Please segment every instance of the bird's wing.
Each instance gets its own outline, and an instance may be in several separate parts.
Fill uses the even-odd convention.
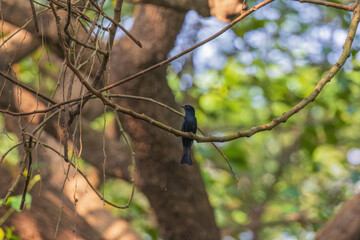
[[[185,124],[186,126],[185,122],[185,118],[183,118],[181,127],[181,131],[184,131],[185,133],[185,126],[186,128]]]

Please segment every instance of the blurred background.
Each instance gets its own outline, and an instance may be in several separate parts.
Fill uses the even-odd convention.
[[[360,190],[360,80],[360,33],[358,30],[348,61],[331,82],[323,90],[317,99],[287,121],[271,131],[257,133],[253,136],[225,143],[216,143],[229,159],[239,180],[238,184],[230,173],[226,162],[209,143],[194,143],[194,158],[200,166],[201,172],[211,204],[214,208],[216,221],[221,230],[224,240],[274,239],[279,240],[314,239],[316,232],[343,204]],[[167,81],[179,105],[190,104],[195,107],[199,126],[211,135],[220,136],[267,123],[292,107],[312,92],[315,86],[341,55],[352,13],[337,9],[294,1],[277,1],[260,9],[211,42],[176,60],[167,66]],[[44,92],[51,93],[56,86],[54,78],[60,66],[44,62],[39,69],[44,49],[40,49],[15,65],[18,79]],[[226,24],[213,17],[203,17],[194,11],[189,11],[175,44],[168,57],[175,55],[222,29]],[[153,213],[147,198],[137,190],[129,210],[117,210],[109,207],[114,216],[124,218],[145,239],[160,239]],[[105,185],[107,198],[118,203],[126,203],[132,186],[123,180],[108,180]],[[122,23],[129,31],[133,24],[133,4],[125,2],[122,11]],[[15,133],[0,134],[0,150],[2,154],[14,145]],[[15,168],[19,162],[19,151],[13,150],[2,164]],[[91,128],[103,132],[104,116],[100,116],[91,122]],[[113,2],[108,0],[104,7],[106,13],[112,16]],[[108,125],[116,118],[109,112],[105,117]],[[4,133],[4,121],[0,114],[0,130]],[[80,159],[82,168],[92,168],[86,162]],[[247,1],[247,5],[251,7],[261,1]],[[118,31],[117,38],[123,37],[122,31]],[[340,1],[350,6],[351,1]],[[128,191],[117,191],[120,187]]]

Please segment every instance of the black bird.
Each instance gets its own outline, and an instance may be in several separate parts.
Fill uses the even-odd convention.
[[[183,119],[181,127],[181,131],[186,132],[192,132],[195,134],[197,130],[197,120],[195,116],[195,109],[190,105],[182,105],[184,106],[180,106],[185,109],[185,116]],[[180,164],[181,165],[185,164],[192,165],[191,154],[191,147],[193,143],[193,139],[183,137],[182,139],[183,145],[183,152]]]

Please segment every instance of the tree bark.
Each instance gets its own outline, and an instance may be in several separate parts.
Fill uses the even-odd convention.
[[[33,169],[37,168],[37,161],[41,167],[40,168],[41,182],[39,182],[31,189],[32,200],[31,209],[20,212],[15,212],[4,225],[9,227],[14,226],[16,230],[16,234],[23,239],[53,239],[61,209],[62,208],[61,218],[56,239],[116,239],[137,240],[141,239],[137,233],[131,229],[127,221],[115,218],[103,205],[103,201],[92,191],[84,179],[75,169],[71,167],[68,175],[66,175],[68,164],[60,157],[55,153],[48,149],[44,150],[40,145],[37,150],[33,149]],[[11,184],[11,173],[2,167],[0,170],[0,193],[3,197]],[[41,141],[57,149],[61,147],[58,141],[47,134],[43,132]],[[101,182],[97,172],[94,168],[87,172],[87,177],[95,187]],[[12,118],[6,117],[6,127],[10,131],[21,134],[16,123]],[[18,186],[14,195],[18,195],[22,193],[24,183],[23,179]],[[0,209],[1,217],[7,209]],[[63,192],[60,191],[65,181],[65,186]],[[39,173],[35,170],[33,175]]]
[[[210,205],[197,163],[192,167],[179,165],[182,150],[181,139],[139,120],[124,117],[125,129],[130,135],[135,148],[137,164],[140,177],[137,181],[137,185],[148,198],[157,217],[161,234],[164,239],[220,239],[219,231],[216,225],[213,210]],[[132,32],[143,44],[143,49],[139,48],[125,37],[114,46],[110,68],[110,81],[114,82],[133,73],[137,72],[166,58],[182,25],[185,13],[170,9],[150,5],[136,6],[135,21]],[[111,92],[123,93],[149,97],[178,109],[176,102],[166,80],[166,68],[162,67],[120,86]],[[117,101],[121,104],[179,129],[181,118],[171,112],[149,103],[132,100]]]
[[[353,198],[349,200],[344,204],[336,215],[329,221],[318,231],[315,240],[360,240],[360,195],[356,194]]]
[[[123,118],[126,130],[131,136],[136,154],[137,166],[139,174],[136,184],[148,198],[155,213],[158,221],[160,231],[163,239],[220,239],[219,230],[216,225],[213,210],[210,205],[200,173],[199,169],[196,164],[192,167],[179,165],[182,150],[181,139],[138,120],[128,117]],[[135,22],[132,32],[143,44],[143,49],[139,48],[125,36],[114,47],[114,51],[111,57],[111,64],[109,69],[111,82],[134,73],[165,59],[172,47],[184,20],[185,12],[151,5],[136,6]],[[166,68],[162,67],[113,90],[114,93],[123,93],[144,96],[166,103],[170,106],[177,108],[173,95],[167,84],[166,77]],[[173,114],[159,107],[142,102],[124,100],[118,102],[135,110],[146,114],[174,127],[179,127],[181,119]],[[4,0],[3,6],[9,6],[14,9],[22,5],[12,5],[11,1]],[[47,35],[53,45],[57,42],[57,38],[52,33]],[[47,26],[53,26],[53,19],[46,23]],[[118,149],[119,155],[123,154],[124,149]],[[6,18],[12,19],[11,14],[5,14]],[[28,30],[34,32],[34,28],[29,26]],[[33,209],[40,212],[40,206]],[[119,177],[125,177],[120,172]],[[84,158],[88,156],[84,151]]]
[[[127,1],[138,4],[150,4],[164,7],[169,8],[173,8],[174,10],[181,11],[186,11],[193,10],[197,11],[200,15],[204,16],[208,16],[210,15],[210,11],[208,3],[208,0],[199,0],[195,1],[191,0],[179,0],[175,1],[169,0],[127,0]]]

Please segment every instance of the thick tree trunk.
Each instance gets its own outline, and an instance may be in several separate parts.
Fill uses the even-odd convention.
[[[157,217],[163,239],[220,239],[220,234],[214,220],[213,210],[210,206],[203,182],[197,165],[191,167],[179,165],[182,150],[181,139],[159,129],[145,122],[125,116],[125,126],[132,139],[136,154],[137,166],[140,176],[137,183],[142,192],[146,194]],[[115,82],[123,77],[139,71],[166,58],[182,25],[184,13],[169,9],[148,5],[136,7],[136,15],[132,33],[139,38],[144,47],[140,49],[125,37],[115,45],[111,60],[110,73],[111,82]],[[163,67],[116,88],[112,92],[131,94],[149,97],[173,107],[178,108],[173,95],[166,82],[166,68]],[[118,103],[179,129],[181,118],[171,112],[147,102],[132,100],[123,100]]]
[[[192,167],[179,165],[182,150],[181,139],[141,121],[125,116],[124,121],[125,129],[131,136],[136,154],[138,172],[137,185],[149,200],[158,220],[159,228],[164,239],[220,239],[219,230],[216,225],[213,210],[210,205],[208,199],[198,166],[196,164]],[[184,20],[185,12],[150,5],[136,6],[135,23],[132,32],[143,43],[143,49],[139,48],[126,36],[114,46],[114,51],[111,56],[111,65],[109,69],[112,83],[122,78],[164,60],[171,49]],[[151,72],[137,79],[116,88],[111,92],[139,95],[153,98],[177,109],[173,95],[166,82],[166,67]],[[173,113],[146,102],[130,101],[119,101],[119,103],[135,110],[141,112],[172,126],[179,128],[181,119]],[[93,159],[96,166],[100,168],[93,154],[87,154],[85,147],[83,157]],[[48,33],[47,37],[54,45],[57,41],[57,36]],[[11,1],[5,0],[4,5],[13,8],[19,7],[19,5],[13,5]],[[119,171],[119,173],[114,172],[111,176],[130,178]],[[119,151],[119,159],[123,157],[124,148],[113,147]],[[127,166],[128,162],[124,162],[124,165],[114,164],[117,168]],[[99,138],[83,135],[83,138],[91,137],[90,141]],[[41,204],[31,210],[40,211]],[[8,11],[6,17],[12,18]],[[91,148],[88,153],[95,152]],[[87,143],[92,145],[94,140]],[[16,18],[11,22],[16,23]],[[48,21],[53,23],[53,18]],[[29,16],[29,8],[26,12]],[[32,27],[27,30],[33,31]],[[110,158],[115,160],[115,156]]]
[[[123,220],[117,219],[103,206],[103,201],[96,196],[85,181],[81,175],[71,168],[66,180],[65,179],[68,166],[57,154],[48,149],[45,151],[40,145],[37,151],[33,149],[33,169],[37,168],[37,161],[40,166],[41,182],[39,182],[31,189],[32,200],[31,209],[18,212],[14,212],[11,217],[7,220],[3,226],[9,227],[14,226],[16,231],[15,234],[25,240],[30,239],[34,240],[41,239],[53,239],[55,232],[57,231],[57,239],[109,239],[137,240],[141,238],[130,227],[127,221]],[[11,186],[14,176],[11,176],[11,172],[2,166],[0,169],[0,193],[2,197]],[[47,134],[43,132],[41,141],[51,146],[55,149],[60,149],[59,142]],[[20,134],[17,121],[13,121],[13,118],[6,117],[6,126],[8,130]],[[100,182],[96,170],[87,171],[87,178],[96,186]],[[24,184],[24,177],[21,181],[13,195],[19,195],[22,193]],[[1,217],[10,208],[4,208],[0,210]],[[56,230],[57,223],[60,216],[60,222],[58,230]],[[65,186],[63,192],[60,191],[65,181]],[[35,170],[33,175],[38,174]]]
[[[334,217],[324,225],[322,229],[318,231],[315,240],[360,240],[360,195],[355,195],[352,199],[348,200]]]

